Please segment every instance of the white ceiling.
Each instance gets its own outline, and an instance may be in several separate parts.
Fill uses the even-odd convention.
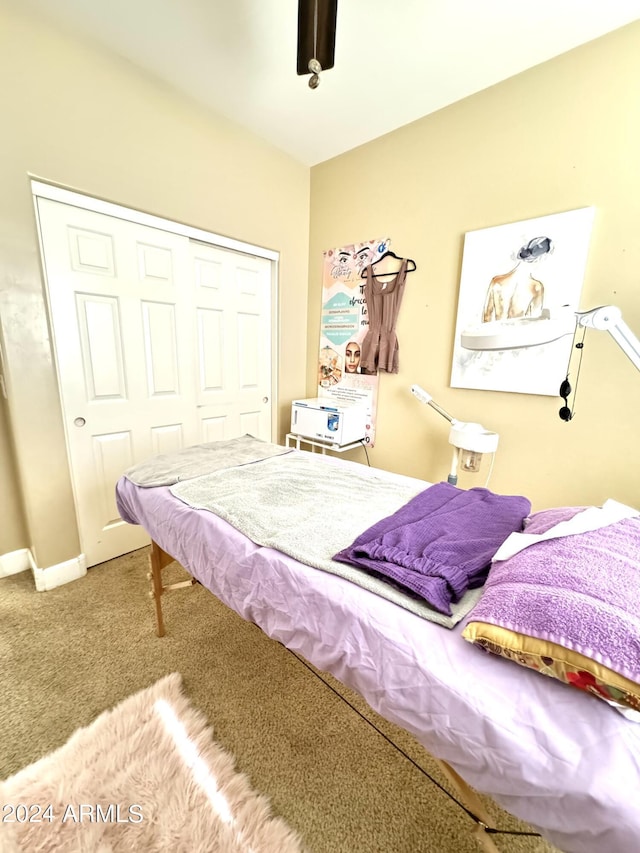
[[[322,74],[319,89],[310,90],[307,78],[296,75],[297,0],[21,0],[20,7],[34,9],[38,15],[95,41],[240,124],[307,165],[314,165],[351,149],[564,52],[640,18],[640,0],[394,0],[338,0],[335,67]]]

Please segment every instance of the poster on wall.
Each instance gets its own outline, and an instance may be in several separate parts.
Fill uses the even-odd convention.
[[[465,236],[451,377],[451,387],[557,396],[560,383],[566,374],[572,346],[571,335],[543,345],[490,352],[466,349],[462,345],[462,334],[513,327],[515,319],[540,317],[543,310],[550,310],[552,318],[562,311],[578,311],[595,208],[589,207],[469,232]]]
[[[367,307],[364,292],[365,281],[362,277],[363,270],[389,249],[390,240],[383,238],[327,250],[323,253],[322,304],[318,369],[318,397],[332,398],[337,403],[361,404],[367,408],[367,422],[365,442],[370,446],[374,445],[378,382],[378,375],[364,372],[360,364],[361,345],[368,329]]]

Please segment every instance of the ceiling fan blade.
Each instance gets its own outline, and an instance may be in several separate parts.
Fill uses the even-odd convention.
[[[337,9],[337,0],[298,0],[298,33],[297,56],[297,75],[311,74],[308,67],[309,61],[313,58],[318,60],[323,70],[331,69],[334,65]]]

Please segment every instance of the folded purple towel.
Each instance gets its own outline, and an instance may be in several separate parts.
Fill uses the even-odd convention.
[[[640,684],[640,517],[625,519],[598,529],[539,542],[503,561],[494,563],[482,596],[468,620],[486,622],[531,637],[552,642],[583,655]],[[556,524],[569,519],[585,508],[566,507],[534,513],[524,531],[528,533],[542,533]]]
[[[458,602],[467,589],[481,586],[485,579],[494,553],[511,533],[522,529],[523,522],[531,510],[531,504],[525,497],[497,495],[484,488],[461,489],[443,482],[434,485],[419,494],[394,514],[383,519],[363,533],[347,548],[334,555],[333,560],[357,566],[374,574],[389,578],[428,601],[436,610],[447,615],[451,614],[451,602]]]

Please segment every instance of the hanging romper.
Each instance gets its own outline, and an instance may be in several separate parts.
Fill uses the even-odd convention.
[[[394,279],[385,283],[377,280],[373,275],[371,265],[366,268],[366,280],[364,292],[368,315],[369,327],[362,344],[361,368],[372,373],[382,370],[391,373],[397,373],[399,368],[399,349],[395,327],[406,282],[407,268],[407,259],[403,259],[400,267]]]

